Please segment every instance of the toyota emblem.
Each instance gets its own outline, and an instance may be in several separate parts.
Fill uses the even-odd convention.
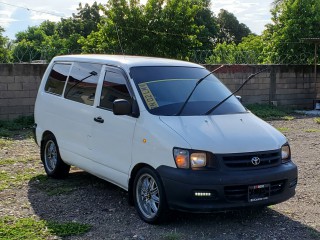
[[[254,157],[251,159],[251,163],[255,166],[259,165],[261,161],[259,157]]]

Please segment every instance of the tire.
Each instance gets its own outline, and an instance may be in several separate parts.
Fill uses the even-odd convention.
[[[164,221],[168,210],[165,196],[165,192],[161,181],[156,172],[152,169],[148,167],[144,167],[138,171],[134,181],[133,192],[134,200],[134,204],[140,218],[147,223],[156,224]]]
[[[64,163],[62,159],[61,158],[57,142],[55,138],[52,134],[51,134],[44,137],[41,144],[41,159],[43,163],[44,167],[44,168],[48,176],[54,178],[59,179],[63,179],[67,177],[69,173],[70,169],[70,165]]]

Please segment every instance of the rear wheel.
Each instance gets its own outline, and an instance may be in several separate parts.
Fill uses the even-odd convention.
[[[135,207],[141,219],[146,222],[153,224],[158,223],[164,220],[167,211],[167,207],[164,190],[160,179],[157,175],[155,171],[148,167],[143,167],[145,168],[140,169],[137,174],[134,181],[134,188],[133,190]]]
[[[44,168],[48,176],[59,179],[67,177],[70,169],[70,165],[64,163],[62,159],[61,158],[58,146],[55,137],[51,134],[44,137],[44,138],[41,145],[41,159],[44,165]]]

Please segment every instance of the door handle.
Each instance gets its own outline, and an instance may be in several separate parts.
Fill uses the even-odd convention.
[[[95,121],[99,123],[104,123],[104,119],[101,117],[95,117],[94,120]]]

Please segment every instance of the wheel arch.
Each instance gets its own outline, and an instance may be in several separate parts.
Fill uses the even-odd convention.
[[[52,135],[55,137],[55,136],[51,131],[47,130],[43,132],[41,140],[41,147],[42,145],[44,140],[47,136]]]

